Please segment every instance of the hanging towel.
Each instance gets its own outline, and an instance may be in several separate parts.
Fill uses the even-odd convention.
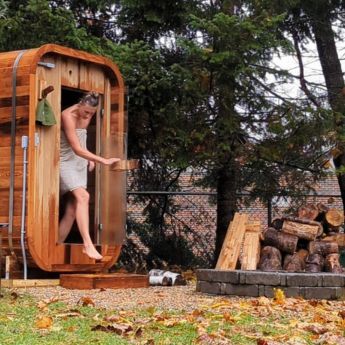
[[[51,106],[46,98],[42,98],[44,99],[40,100],[37,106],[36,113],[36,121],[45,126],[51,126],[56,124],[56,121],[53,110]]]

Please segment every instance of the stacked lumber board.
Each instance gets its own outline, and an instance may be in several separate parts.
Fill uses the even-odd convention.
[[[233,220],[230,222],[222,248],[217,262],[216,269],[228,269],[232,270],[236,269],[238,263],[240,258],[241,270],[256,270],[260,255],[260,247],[261,223],[257,221],[255,222],[249,222],[248,214],[242,213],[235,213]]]

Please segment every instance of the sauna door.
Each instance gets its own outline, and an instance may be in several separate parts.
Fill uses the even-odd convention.
[[[123,243],[125,236],[126,212],[126,172],[113,171],[110,166],[101,165],[99,168],[98,178],[96,182],[99,192],[97,213],[98,221],[97,242],[100,244],[113,244],[118,245]],[[124,105],[124,90],[110,87],[110,82],[106,78],[105,82],[104,103],[104,108],[101,112],[101,118],[99,130],[100,146],[99,144],[100,155],[107,158],[114,157],[122,159],[126,159],[127,155],[127,144],[126,119]]]

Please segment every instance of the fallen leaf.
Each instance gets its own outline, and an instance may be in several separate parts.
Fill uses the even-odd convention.
[[[345,338],[341,336],[332,334],[330,333],[324,333],[315,344],[319,344],[336,345],[345,345]]]
[[[57,318],[61,318],[66,320],[69,317],[79,317],[84,318],[84,316],[79,312],[66,312],[68,313],[63,313],[55,315]]]
[[[274,300],[276,304],[284,305],[283,304],[285,303],[286,299],[284,291],[278,288],[276,289],[274,289]]]
[[[11,296],[13,300],[15,300],[19,297],[18,293],[17,293],[13,291],[14,292],[11,292],[10,296]]]
[[[51,317],[47,316],[43,316],[38,319],[35,324],[36,328],[42,329],[46,329],[51,327],[53,323],[53,319]]]
[[[323,334],[329,331],[328,330],[328,329],[324,327],[318,325],[314,325],[313,324],[306,326],[304,329],[314,334]]]
[[[111,333],[115,333],[119,335],[124,335],[129,332],[133,330],[132,326],[128,325],[116,324],[115,323],[110,325],[105,326],[101,325],[97,325],[91,328],[92,331],[101,331]]]
[[[153,339],[149,339],[143,344],[146,345],[154,345],[155,344]]]
[[[138,327],[135,332],[134,335],[136,338],[141,337],[143,334],[143,329],[140,327]]]
[[[78,304],[81,304],[83,306],[93,306],[94,308],[95,304],[91,298],[89,297],[84,296],[79,299]]]

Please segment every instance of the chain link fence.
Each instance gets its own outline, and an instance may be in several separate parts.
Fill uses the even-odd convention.
[[[163,264],[170,265],[175,264],[184,267],[213,267],[213,255],[215,247],[216,221],[216,193],[211,192],[128,192],[127,215],[127,241],[122,252],[121,261],[127,265],[132,265],[131,269],[158,267]],[[319,195],[301,195],[297,197],[274,198],[266,203],[257,200],[249,202],[248,195],[238,195],[241,201],[239,211],[248,213],[251,220],[260,220],[264,228],[275,218],[285,215],[293,215],[300,205],[308,203],[322,203],[329,207],[342,209],[342,202],[339,194],[321,194]]]

